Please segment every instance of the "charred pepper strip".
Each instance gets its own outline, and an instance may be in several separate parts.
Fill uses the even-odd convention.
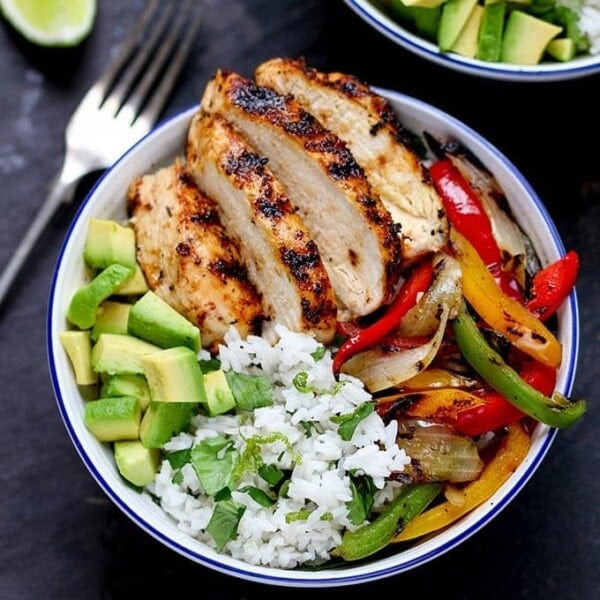
[[[571,292],[575,284],[579,269],[579,255],[572,249],[563,257],[539,271],[532,277],[531,297],[526,303],[526,307],[541,320],[545,320],[555,313]]]
[[[436,506],[415,517],[392,541],[397,542],[402,542],[414,539],[437,531],[451,524],[490,498],[517,468],[523,460],[529,448],[530,438],[520,424],[510,425],[507,435],[503,439],[501,445],[493,459],[488,463],[477,480],[469,484],[462,490],[465,502],[461,504],[454,504],[447,501]]]
[[[476,372],[493,388],[501,394],[524,413],[541,422],[553,427],[564,428],[572,425],[586,412],[586,403],[583,399],[573,402],[555,390],[553,397],[547,397],[526,382],[513,368],[506,364],[500,355],[490,347],[468,311],[464,301],[456,318],[452,324],[457,343],[464,357]]]
[[[428,390],[409,391],[378,399],[377,411],[384,420],[395,418],[403,418],[407,416],[438,420],[450,424],[460,433],[473,437],[499,428],[515,422],[524,416],[523,412],[497,392],[492,390],[483,390],[469,391],[458,388],[433,388]]]
[[[432,502],[442,489],[442,483],[427,483],[425,484],[406,485],[394,500],[390,502],[374,521],[360,527],[354,531],[348,531],[344,534],[341,544],[330,553],[347,561],[359,560],[371,555],[387,546],[396,534],[400,531],[414,518],[418,515]]]
[[[454,229],[451,232],[451,242],[463,273],[463,295],[479,316],[492,328],[499,332],[520,350],[543,363],[556,368],[560,365],[562,358],[562,347],[550,330],[523,305],[505,294],[496,286],[494,280],[476,251],[466,238]]]
[[[502,427],[515,422],[524,416],[523,412],[496,391],[484,393],[481,397],[484,402],[480,405],[472,407],[457,413],[455,421],[453,423],[457,430],[462,433],[473,437],[487,432],[496,430]]]
[[[522,297],[521,290],[517,280],[512,274],[502,268],[502,257],[500,249],[494,237],[490,220],[478,195],[456,167],[447,159],[442,159],[430,166],[429,170],[434,184],[441,198],[449,220],[454,228],[467,238],[474,247],[504,293],[513,298],[520,301]]]
[[[376,344],[395,328],[397,327],[403,315],[417,302],[419,294],[427,290],[433,278],[434,268],[430,260],[425,260],[414,269],[400,289],[396,297],[383,316],[373,324],[361,330],[345,341],[336,353],[333,362],[333,371],[337,374],[342,366],[351,356]]]

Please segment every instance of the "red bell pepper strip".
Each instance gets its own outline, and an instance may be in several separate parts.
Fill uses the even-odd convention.
[[[419,294],[427,290],[433,278],[434,269],[431,260],[425,260],[416,267],[411,273],[400,289],[396,297],[383,316],[373,324],[361,330],[346,340],[335,354],[333,362],[333,371],[336,375],[342,366],[351,356],[376,344],[381,340],[397,326],[404,315],[416,304]]]
[[[545,320],[555,313],[571,292],[577,279],[579,268],[579,255],[572,249],[563,257],[539,271],[532,277],[531,296],[526,302],[526,307],[541,320]]]
[[[485,400],[485,404],[469,408],[457,414],[453,424],[459,432],[472,436],[480,435],[488,431],[492,431],[515,422],[526,415],[499,393],[491,390],[482,393],[472,392]],[[550,396],[554,392],[556,381],[556,369],[530,358],[523,354],[520,359],[522,361],[518,372],[521,378],[531,386],[546,396]]]
[[[484,404],[472,407],[457,414],[455,419],[452,423],[459,432],[471,436],[477,436],[489,431],[493,431],[517,421],[524,416],[524,413],[516,407],[503,396],[497,392],[493,391],[487,391],[480,394],[476,394],[486,401]]]
[[[455,166],[448,159],[442,159],[430,166],[429,170],[435,187],[441,198],[449,220],[452,226],[472,244],[504,293],[515,299],[522,301],[522,294],[517,279],[509,272],[502,269],[502,257],[500,249],[494,237],[490,220],[477,194]]]

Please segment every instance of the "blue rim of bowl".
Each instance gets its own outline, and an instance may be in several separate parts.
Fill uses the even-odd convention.
[[[83,200],[69,227],[57,258],[49,292],[46,332],[46,346],[49,371],[58,409],[65,427],[76,450],[88,470],[99,486],[122,512],[142,529],[170,549],[201,565],[225,574],[260,583],[280,586],[321,587],[333,587],[370,582],[405,572],[420,566],[444,554],[464,542],[497,516],[517,495],[536,471],[554,441],[558,430],[547,428],[540,447],[511,489],[483,515],[468,528],[451,537],[447,542],[410,560],[368,571],[336,577],[336,569],[324,570],[324,578],[306,578],[302,575],[309,573],[314,576],[315,572],[298,570],[282,571],[286,575],[262,574],[255,572],[269,569],[250,565],[246,568],[240,568],[208,558],[181,544],[162,532],[133,510],[121,497],[96,467],[77,436],[63,397],[52,350],[53,344],[52,326],[55,319],[55,298],[57,291],[57,279],[64,253],[82,212],[103,180],[148,137],[152,137],[168,124],[193,112],[193,106],[165,120],[121,157],[96,183]],[[401,93],[381,88],[373,88],[378,92],[451,122],[481,144],[515,175],[534,203],[552,235],[553,241],[558,252],[564,254],[564,247],[556,227],[543,204],[529,184],[514,165],[493,145],[464,123],[434,106]],[[572,318],[572,352],[569,358],[564,393],[570,394],[574,381],[579,343],[579,325],[577,300],[575,290],[568,300]]]
[[[422,57],[443,66],[473,75],[494,79],[514,81],[542,81],[546,82],[573,79],[592,75],[600,71],[600,56],[594,57],[585,57],[585,64],[581,65],[579,60],[553,63],[543,63],[533,66],[511,65],[503,63],[487,63],[455,54],[445,53],[439,51],[435,44],[408,31],[388,17],[376,6],[368,0],[343,0],[347,5],[361,18],[382,34],[406,49]]]

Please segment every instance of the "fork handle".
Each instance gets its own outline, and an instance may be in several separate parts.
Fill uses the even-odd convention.
[[[60,176],[53,182],[45,200],[32,221],[27,231],[0,275],[0,305],[1,307],[11,287],[29,255],[61,203],[71,200],[76,182],[65,182]]]

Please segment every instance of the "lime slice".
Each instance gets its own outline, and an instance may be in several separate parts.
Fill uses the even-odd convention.
[[[95,20],[97,0],[0,0],[0,7],[4,16],[16,30],[32,43],[43,46],[74,46],[78,44],[90,33]]]

